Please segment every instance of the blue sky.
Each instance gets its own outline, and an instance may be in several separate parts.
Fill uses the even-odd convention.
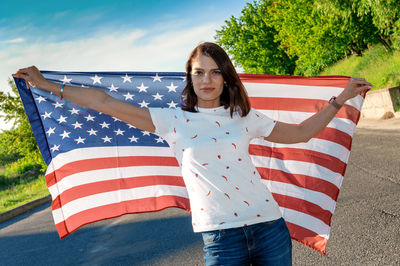
[[[184,71],[184,64],[189,53],[196,45],[203,41],[214,41],[215,30],[220,29],[224,22],[232,16],[239,17],[241,11],[248,1],[241,0],[199,1],[163,0],[155,1],[117,1],[94,0],[46,1],[22,1],[0,0],[0,91],[9,91],[7,84],[8,77],[19,68],[35,64],[39,69],[69,71]],[[0,121],[0,130],[9,127]]]

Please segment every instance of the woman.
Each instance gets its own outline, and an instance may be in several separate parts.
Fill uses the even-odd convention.
[[[139,108],[128,103],[115,99],[99,89],[60,85],[47,81],[35,67],[21,69],[13,76],[25,79],[27,83],[49,91],[77,104],[108,114],[140,129],[155,133],[165,138],[173,149],[180,165],[189,196],[192,214],[192,224],[195,232],[202,232],[204,242],[205,260],[207,265],[291,265],[291,241],[288,230],[277,205],[270,191],[261,183],[261,179],[250,159],[248,148],[251,139],[261,137],[271,142],[286,143],[306,142],[324,128],[332,119],[345,101],[369,89],[372,85],[362,79],[352,79],[340,95],[331,99],[329,104],[323,110],[297,125],[293,125],[274,121],[250,107],[248,96],[229,58],[223,49],[216,44],[207,42],[199,45],[192,52],[186,64],[187,85],[182,93],[184,103],[182,109]]]

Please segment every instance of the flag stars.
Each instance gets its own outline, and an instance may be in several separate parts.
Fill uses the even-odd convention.
[[[86,131],[90,134],[88,135],[98,135],[96,134],[98,131],[93,129],[92,127],[89,131]]]
[[[74,124],[72,124],[74,127],[74,129],[78,128],[82,128],[82,126],[83,124],[78,122],[77,120]]]
[[[84,144],[85,138],[81,138],[79,135],[78,139],[74,139],[77,143],[77,144],[81,143]]]
[[[94,84],[98,83],[101,84],[101,79],[104,77],[97,76],[97,75],[96,73],[94,77],[91,77],[89,78],[93,80],[93,84]]]
[[[137,142],[138,141],[138,137],[137,139],[136,137],[132,135],[133,136],[129,138],[130,142]]]
[[[133,100],[133,96],[135,95],[129,93],[128,91],[128,93],[123,95],[125,98],[125,100]]]
[[[50,148],[53,153],[56,151],[60,151],[59,150],[60,145],[55,145],[54,143],[53,147]]]
[[[139,92],[146,92],[147,94],[147,88],[149,87],[145,86],[144,85],[142,81],[141,86],[137,87],[139,90]]]
[[[116,93],[119,87],[115,87],[112,83],[111,87],[107,87],[110,91],[111,92],[115,91]]]
[[[45,98],[41,96],[37,97],[36,100],[40,103],[43,101],[47,101],[46,98]]]
[[[88,123],[88,121],[94,121],[95,117],[90,115],[89,113],[88,116],[84,117]]]
[[[109,138],[108,136],[104,136],[106,137],[102,138],[105,144],[107,142],[111,143],[112,138]]]
[[[114,122],[118,121],[122,121],[121,120],[115,117],[113,117],[114,121]]]
[[[72,109],[67,111],[71,112],[71,116],[73,114],[77,114],[78,115],[80,110],[73,108]]]
[[[109,124],[104,121],[102,124],[99,125],[103,128],[109,128],[110,124]]]
[[[69,134],[72,132],[67,132],[64,130],[65,131],[61,134],[59,135],[62,136],[62,139],[66,138],[70,138]]]
[[[161,95],[157,92],[155,95],[151,95],[154,97],[154,100],[162,100],[162,97],[165,95]]]
[[[176,108],[178,103],[176,103],[172,101],[169,103],[167,103],[170,109],[171,108]]]
[[[156,73],[156,76],[151,77],[153,78],[153,82],[157,81],[161,82],[162,77],[158,76],[158,73]]]
[[[163,143],[164,139],[163,141],[163,138],[159,137],[156,139],[154,139],[158,142],[156,143]]]
[[[50,127],[46,132],[47,135],[48,133],[48,136],[52,136],[50,135],[56,133],[54,132],[55,128],[56,127],[52,128]]]
[[[148,108],[149,103],[148,103],[143,100],[140,104],[139,102],[140,107],[142,108],[146,107],[144,108]]]
[[[142,131],[143,136],[150,136],[150,132],[146,131]]]
[[[55,108],[62,108],[64,104],[65,103],[58,102],[51,104],[55,106]]]
[[[60,124],[64,122],[66,122],[66,118],[68,118],[63,116],[61,115],[60,114],[60,118],[57,119],[58,123]]]
[[[116,130],[113,131],[117,134],[115,135],[124,135],[124,132],[126,132],[120,129]]]
[[[49,113],[45,112],[45,114],[41,115],[44,121],[46,118],[50,118],[52,116],[49,116],[53,113],[51,112]]]
[[[66,75],[64,75],[64,78],[58,81],[64,82],[63,83],[63,84],[70,83],[72,79],[68,79]]]
[[[127,82],[132,83],[131,79],[132,77],[133,76],[129,76],[126,74],[125,76],[121,76],[122,79],[123,77],[123,83]]]
[[[165,86],[169,89],[168,92],[176,92],[176,88],[178,88],[178,86],[175,86],[172,81],[171,84],[169,86]]]

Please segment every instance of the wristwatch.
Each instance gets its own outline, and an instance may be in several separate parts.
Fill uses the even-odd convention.
[[[337,103],[335,95],[334,97],[333,95],[329,101],[329,104],[333,105],[335,108],[339,110],[342,106],[341,104]]]

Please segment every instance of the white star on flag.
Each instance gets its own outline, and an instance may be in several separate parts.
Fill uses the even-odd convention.
[[[113,131],[117,134],[115,135],[123,135],[124,132],[126,132],[120,129],[116,130]]]
[[[157,81],[161,82],[161,78],[163,77],[158,76],[158,73],[156,73],[156,76],[152,76],[153,80],[153,82]]]
[[[162,97],[165,95],[160,95],[157,91],[156,95],[152,95],[154,98],[154,100],[162,100]]]
[[[110,124],[109,124],[104,121],[102,124],[100,124],[102,128],[109,128]]]
[[[114,119],[114,122],[118,121],[122,121],[121,120],[115,117],[111,117]]]
[[[64,75],[64,78],[58,81],[64,82],[63,83],[63,84],[70,83],[70,81],[73,79],[68,79],[66,75]]]
[[[35,99],[39,101],[40,104],[42,101],[47,101],[45,100],[47,99],[41,96],[40,96]]]
[[[51,104],[55,106],[54,108],[62,108],[64,104],[65,103],[58,102]]]
[[[129,100],[127,99],[133,100],[133,96],[135,95],[129,93],[128,91],[128,93],[123,95],[125,98],[125,100]]]
[[[136,137],[132,135],[132,136],[133,137],[129,138],[130,142],[137,142],[138,141],[138,137],[137,139]]]
[[[77,144],[81,143],[85,144],[84,143],[85,138],[81,138],[79,135],[78,139],[75,139],[76,142],[77,140]]]
[[[104,136],[106,137],[102,138],[105,144],[105,142],[107,142],[111,143],[111,139],[113,139],[108,137],[108,136]]]
[[[78,114],[79,112],[79,110],[74,108],[68,111],[71,112],[71,116],[73,114]]]
[[[131,79],[132,77],[133,76],[129,76],[126,74],[125,76],[121,76],[121,78],[125,79],[123,81],[123,83],[127,82],[132,83]]]
[[[55,145],[54,143],[53,147],[50,148],[52,152],[58,151],[60,146],[61,145]]]
[[[142,131],[144,137],[145,135],[150,136],[150,132],[146,131]]]
[[[59,123],[60,124],[64,122],[66,122],[66,118],[68,118],[63,116],[61,114],[60,116],[57,120]]]
[[[169,105],[169,108],[176,108],[176,107],[178,103],[176,103],[172,101],[170,103],[166,103]]]
[[[91,77],[89,78],[93,80],[93,84],[99,83],[100,84],[101,84],[101,80],[103,77],[96,76],[98,75],[96,73],[94,77]]]
[[[83,128],[81,127],[83,124],[78,122],[77,120],[74,124],[72,124],[74,127],[74,129],[79,128]]]
[[[116,92],[117,92],[119,87],[115,87],[112,83],[111,87],[107,87],[110,91],[111,92],[115,91]]]
[[[149,104],[150,103],[148,103],[143,100],[140,104],[139,102],[139,104],[141,108],[146,107],[147,108]]]
[[[144,85],[142,81],[141,86],[137,87],[139,90],[139,92],[147,92],[147,88],[149,87],[145,86]]]
[[[90,121],[94,121],[95,117],[90,115],[91,114],[87,114],[89,115],[84,118],[88,121],[86,122]]]
[[[70,138],[69,134],[72,132],[67,132],[64,130],[65,131],[61,134],[59,135],[62,136],[62,139],[66,138]]]
[[[50,114],[51,116],[52,112],[49,113],[45,112],[45,114],[41,115],[43,118],[44,121],[46,118],[50,118]]]
[[[45,132],[48,134],[49,137],[50,135],[56,133],[54,132],[55,128],[56,127],[52,128],[51,127],[48,129],[49,130]]]
[[[98,135],[96,134],[97,132],[98,131],[91,128],[90,131],[86,131],[90,134],[88,135]]]
[[[164,140],[160,137],[159,137],[156,139],[157,143],[163,143]]]
[[[178,88],[178,86],[175,86],[173,83],[172,81],[171,84],[169,86],[165,86],[169,89],[168,92],[173,92],[171,91],[176,92],[176,88]]]

